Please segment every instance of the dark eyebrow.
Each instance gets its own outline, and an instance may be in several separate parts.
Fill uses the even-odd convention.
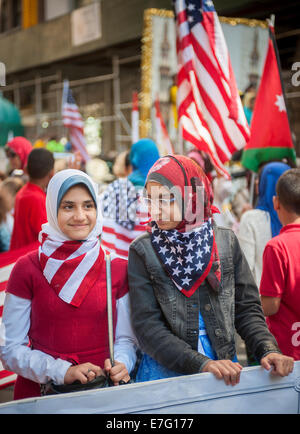
[[[74,204],[74,202],[70,201],[63,200],[61,203],[61,205],[64,204]]]
[[[64,200],[61,202],[61,205],[65,204],[66,206],[66,204],[71,205],[75,204],[75,202]],[[86,204],[93,203],[95,202],[91,199],[89,200],[87,200],[82,203]]]

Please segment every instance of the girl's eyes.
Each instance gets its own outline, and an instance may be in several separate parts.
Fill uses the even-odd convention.
[[[64,210],[71,210],[75,208],[75,206],[73,205],[63,205],[62,208]],[[85,204],[84,206],[83,204],[83,209],[93,209],[95,208],[94,204]]]
[[[95,207],[96,206],[92,203],[88,204],[86,204],[85,207],[87,209],[94,209]]]

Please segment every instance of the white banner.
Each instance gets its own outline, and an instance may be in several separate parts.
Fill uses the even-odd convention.
[[[77,9],[72,12],[71,19],[72,41],[72,46],[78,46],[95,40],[102,37],[101,28],[101,19],[100,2],[95,2],[90,5]]]

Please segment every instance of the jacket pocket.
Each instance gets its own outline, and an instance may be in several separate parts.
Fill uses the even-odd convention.
[[[172,282],[170,278],[166,277],[157,276],[151,275],[150,277],[155,295],[158,301],[161,303],[165,304],[174,302],[176,299],[176,292],[177,290],[175,286]]]

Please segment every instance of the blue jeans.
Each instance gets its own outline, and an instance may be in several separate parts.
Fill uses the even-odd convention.
[[[136,382],[143,382],[163,379],[167,378],[176,377],[184,375],[173,371],[165,367],[160,364],[155,360],[148,355],[143,353],[142,359],[137,372],[136,378]],[[233,362],[238,362],[236,355],[233,360]]]

